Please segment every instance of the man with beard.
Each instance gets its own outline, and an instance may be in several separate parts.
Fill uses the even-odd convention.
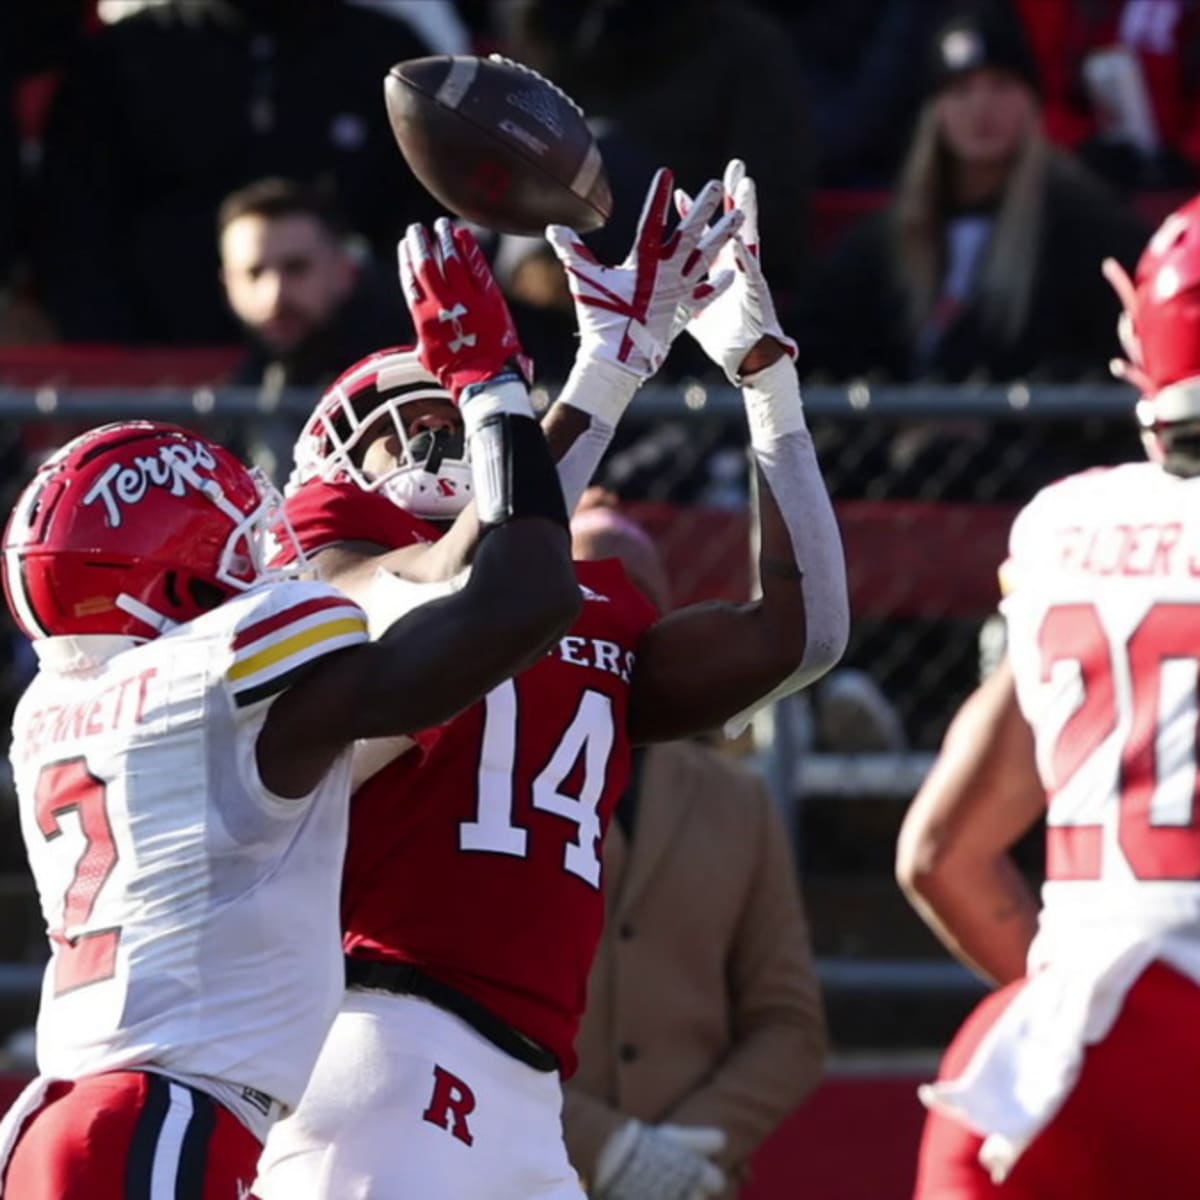
[[[320,190],[279,178],[267,178],[231,194],[220,207],[218,223],[223,282],[229,305],[245,329],[249,343],[247,355],[236,374],[236,382],[277,386],[324,386],[336,376],[346,360],[358,357],[412,327],[395,286],[369,257],[355,253],[340,214]]]

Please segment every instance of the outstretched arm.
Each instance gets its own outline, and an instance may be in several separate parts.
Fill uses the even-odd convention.
[[[760,598],[744,605],[712,604],[692,607],[668,616],[645,635],[640,646],[631,699],[630,733],[638,741],[663,740],[729,723],[735,733],[759,706],[815,681],[839,660],[848,638],[848,597],[840,535],[806,424],[797,376],[790,358],[795,344],[780,329],[758,258],[755,193],[741,163],[735,160],[726,172],[726,199],[746,215],[742,234],[724,252],[736,270],[734,285],[690,322],[689,330],[743,392],[759,488]],[[681,211],[690,211],[690,200],[677,196]]]
[[[508,364],[519,348],[510,324],[498,321],[498,311],[508,314],[471,235],[441,220],[435,244],[418,226],[410,229],[402,259],[402,280],[421,335],[423,361],[451,392],[463,413],[483,540],[470,579],[461,591],[410,610],[393,622],[377,642],[336,655],[274,702],[257,743],[260,774],[269,788],[285,797],[307,794],[346,746],[358,739],[392,737],[439,724],[542,655],[576,618],[581,602],[569,555],[566,511],[556,473],[522,379]],[[442,339],[419,318],[435,321],[452,307],[461,315],[454,337]]]
[[[1021,978],[1036,927],[1038,906],[1033,894],[1008,853],[1011,847],[1045,812],[1044,793],[1036,770],[1032,733],[1018,706],[1011,666],[1007,658],[960,708],[951,724],[937,760],[906,815],[899,838],[895,865],[898,881],[917,912],[948,949],[965,965],[1000,984]]]
[[[722,186],[714,181],[705,187],[691,214],[671,230],[666,227],[674,179],[668,170],[659,170],[649,190],[633,246],[623,263],[610,268],[599,263],[572,231],[555,225],[546,232],[568,275],[580,330],[580,346],[571,376],[543,422],[552,455],[557,463],[569,513],[573,510],[608,445],[619,420],[641,383],[656,371],[683,325],[732,282],[732,272],[711,281],[708,276],[715,257],[740,226],[742,215],[732,210],[708,228],[722,200]],[[317,565],[323,577],[366,605],[378,585],[380,571],[417,585],[446,583],[468,568],[479,540],[479,521],[472,503],[438,542],[392,549],[368,543],[345,542],[322,551]],[[426,320],[426,336],[436,347],[445,330]],[[482,261],[476,270],[492,281]],[[420,314],[414,310],[414,322],[421,328]],[[416,236],[410,232],[401,249]],[[518,347],[512,358],[521,363]]]
[[[391,625],[379,640],[338,654],[280,697],[273,705],[257,742],[259,775],[277,796],[306,796],[348,744],[362,738],[390,738],[439,725],[542,656],[576,619],[581,601],[570,563],[564,508],[562,522],[522,512],[483,539],[470,579],[461,591],[417,607]],[[532,434],[541,437],[531,419]]]
[[[442,219],[435,224],[436,243],[422,226],[410,225],[398,247],[400,283],[417,333],[421,364],[451,392],[461,409],[468,439],[487,407],[533,418],[526,390],[528,367],[507,304],[470,230]],[[466,570],[474,556],[486,524],[473,500],[438,541],[395,547],[350,538],[321,550],[314,559],[322,579],[336,586],[369,611],[378,604],[380,574],[414,585],[444,585]],[[506,381],[503,388],[489,388],[490,400],[462,403],[474,387],[485,381]],[[417,597],[419,589],[396,589]],[[444,586],[425,595],[445,594]]]
[[[673,342],[689,320],[719,296],[733,281],[732,270],[723,271],[710,278],[710,267],[744,221],[743,215],[731,207],[710,227],[723,199],[723,187],[714,180],[705,186],[691,211],[672,229],[667,228],[673,185],[672,172],[661,168],[652,180],[631,251],[619,266],[603,266],[573,232],[561,226],[548,226],[546,236],[563,265],[574,301],[581,342],[571,374],[543,423],[558,464],[569,513],[576,507],[637,388],[660,368]]]

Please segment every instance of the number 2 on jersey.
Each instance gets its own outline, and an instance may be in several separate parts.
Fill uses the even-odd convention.
[[[1188,880],[1200,878],[1200,807],[1197,803],[1200,739],[1197,687],[1200,681],[1200,604],[1160,603],[1151,608],[1124,645],[1125,669],[1117,675],[1108,635],[1093,603],[1054,606],[1047,612],[1039,633],[1043,682],[1049,682],[1056,662],[1074,662],[1079,668],[1083,700],[1061,729],[1052,752],[1051,771],[1057,792],[1119,727],[1118,686],[1128,689],[1129,728],[1120,750],[1118,836],[1120,849],[1134,875],[1141,880]],[[1061,879],[1098,879],[1102,873],[1103,827],[1084,818],[1097,816],[1095,807],[1085,814],[1081,809],[1071,823],[1050,823],[1047,830],[1047,863],[1051,877]],[[1168,773],[1168,787],[1160,777],[1160,767],[1171,760],[1186,759]],[[1169,690],[1163,682],[1170,676],[1174,681]]]
[[[88,771],[84,758],[74,758],[46,765],[38,776],[35,797],[35,811],[38,827],[48,842],[57,838],[64,832],[59,817],[74,810],[86,843],[64,897],[62,924],[48,933],[56,948],[55,967],[55,995],[59,995],[112,977],[115,971],[116,951],[120,936],[120,928],[93,930],[73,936],[70,931],[88,923],[101,889],[111,873],[118,857],[106,808],[106,784]]]
[[[576,837],[565,845],[563,868],[598,889],[601,871],[598,847],[601,832],[598,811],[614,740],[614,727],[610,697],[588,688],[548,762],[533,781],[531,799],[533,807],[559,816],[576,825]],[[478,776],[478,807],[475,820],[459,823],[459,845],[462,850],[503,854],[522,858],[527,856],[529,831],[513,822],[518,720],[516,683],[509,679],[485,696],[484,721]],[[582,781],[576,797],[559,790],[582,758]]]

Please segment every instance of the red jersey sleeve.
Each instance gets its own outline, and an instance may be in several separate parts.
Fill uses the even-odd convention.
[[[410,514],[377,492],[367,492],[353,483],[312,480],[286,499],[285,514],[303,551],[310,555],[338,542],[349,541],[366,541],[390,549],[437,540],[440,532],[426,522]],[[290,547],[285,546],[275,561],[282,565],[295,557]]]

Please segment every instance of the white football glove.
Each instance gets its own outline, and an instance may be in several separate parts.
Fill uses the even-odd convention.
[[[734,282],[732,270],[721,271],[710,277],[710,269],[719,252],[742,225],[744,216],[732,208],[709,229],[709,222],[721,206],[723,194],[720,183],[709,181],[689,212],[671,233],[665,232],[674,180],[670,170],[660,169],[654,178],[644,206],[633,246],[622,264],[603,266],[573,231],[561,225],[549,225],[544,234],[564,266],[575,305],[583,352],[617,365],[640,380],[648,379],[659,368],[682,325],[676,320],[679,311],[691,318]]]
[[[726,1138],[723,1130],[713,1127],[644,1124],[631,1119],[612,1135],[601,1151],[596,1168],[593,1195],[598,1200],[705,1200],[722,1192],[727,1184],[725,1173],[707,1158],[724,1149]]]
[[[713,266],[718,271],[734,270],[735,279],[732,285],[703,309],[689,314],[680,312],[679,319],[715,363],[723,368],[730,382],[738,386],[741,382],[740,367],[748,352],[765,336],[775,337],[795,358],[797,344],[782,332],[760,261],[757,196],[754,181],[746,175],[745,163],[735,158],[727,165],[724,177],[725,209],[744,213],[744,222],[737,237],[727,242]],[[675,194],[676,209],[685,220],[699,208],[685,192],[677,190]]]

